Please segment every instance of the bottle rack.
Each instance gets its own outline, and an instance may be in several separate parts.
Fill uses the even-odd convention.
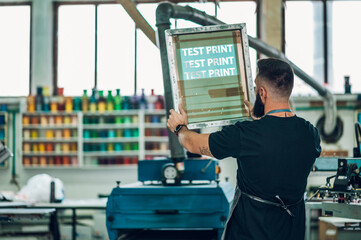
[[[6,112],[0,112],[0,140],[5,146],[9,143],[7,142],[8,136],[7,137],[8,130],[8,116]],[[4,169],[8,167],[8,161],[4,161],[4,162],[0,164],[0,169]]]
[[[78,150],[82,140],[79,136],[81,126],[79,126],[80,113],[61,113],[39,112],[32,113],[22,113],[22,162],[24,167],[47,167],[51,166],[62,167],[73,167],[80,166],[80,161],[82,152]]]
[[[157,111],[154,110],[150,111],[146,111],[144,114],[144,141],[145,145],[144,158],[149,160],[169,155],[168,138],[168,133],[166,127],[166,119],[164,111]]]
[[[165,114],[165,110],[119,110],[121,111],[99,112],[47,113],[42,112],[30,113],[23,113],[22,135],[23,157],[23,166],[27,168],[55,166],[56,167],[89,167],[123,165],[137,164],[139,159],[148,159],[163,158],[169,155]]]

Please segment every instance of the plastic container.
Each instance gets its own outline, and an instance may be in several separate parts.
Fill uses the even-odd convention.
[[[65,112],[68,112],[69,113],[73,111],[73,98],[71,97],[66,97],[65,100]]]
[[[33,95],[29,95],[27,98],[27,111],[30,112],[35,112],[35,97]]]
[[[103,91],[99,90],[101,91],[98,91],[99,95],[98,104],[98,110],[100,113],[104,113],[106,110],[106,100],[103,94]]]
[[[89,97],[87,95],[87,90],[83,90],[83,95],[81,99],[82,107],[82,111],[84,112],[88,112],[89,108]]]
[[[123,108],[122,104],[123,100],[121,95],[120,94],[120,89],[116,89],[116,96],[114,96],[114,110],[122,110]]]
[[[92,94],[89,100],[89,111],[92,112],[96,112],[97,110],[97,104],[96,91],[94,88],[92,91]]]
[[[58,98],[57,102],[58,106],[57,105],[58,111],[64,111],[65,109],[65,101],[63,91],[64,93],[64,88],[58,88],[58,95],[57,100]]]
[[[148,109],[152,110],[155,109],[155,104],[157,100],[157,96],[155,96],[154,91],[154,89],[151,89],[151,95],[146,97],[147,101],[147,105]]]
[[[36,111],[42,111],[43,109],[44,102],[43,89],[42,87],[37,87],[37,93],[35,97],[35,107]]]
[[[112,95],[112,91],[110,90],[108,90],[108,95],[106,101],[106,107],[107,105],[106,109],[107,111],[112,112],[114,109],[114,99]]]

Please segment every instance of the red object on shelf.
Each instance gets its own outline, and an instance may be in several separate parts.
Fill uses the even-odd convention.
[[[52,166],[53,164],[54,166],[54,157],[49,157],[48,160],[48,165]]]
[[[136,157],[132,157],[131,162],[133,164],[137,164],[138,162],[138,158]]]
[[[130,164],[130,158],[128,157],[124,157],[123,162],[123,164],[128,165],[126,164]]]
[[[69,157],[68,156],[64,156],[63,159],[63,165],[69,165],[70,161]]]
[[[62,165],[62,161],[61,157],[57,156],[56,158],[55,156],[55,165]]]

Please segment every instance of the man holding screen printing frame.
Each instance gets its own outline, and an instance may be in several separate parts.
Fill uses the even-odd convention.
[[[307,121],[297,116],[290,110],[289,99],[293,88],[294,80],[293,70],[289,64],[279,59],[270,58],[259,60],[257,64],[258,70],[255,82],[257,95],[254,107],[247,101],[245,103],[252,114],[253,121],[243,121],[226,127],[222,130],[211,134],[199,134],[187,129],[187,115],[180,104],[180,114],[171,109],[167,125],[170,130],[176,133],[181,144],[190,152],[205,155],[219,159],[230,157],[236,158],[238,164],[236,193],[222,239],[237,240],[241,239],[270,240],[303,240],[305,231],[305,207],[303,198],[309,173],[314,162],[321,152],[320,141],[317,129]]]

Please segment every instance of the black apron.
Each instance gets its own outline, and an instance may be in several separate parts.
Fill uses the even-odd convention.
[[[250,199],[269,205],[282,208],[283,209],[292,217],[294,217],[292,213],[288,208],[289,207],[294,206],[298,204],[302,201],[303,201],[303,197],[298,202],[287,205],[285,205],[282,199],[277,195],[274,197],[280,202],[278,203],[272,202],[246,193],[241,191],[237,186],[235,190],[235,195],[231,204],[230,211],[228,218],[225,225],[221,240],[225,240],[227,232],[227,227],[235,209],[237,205],[242,194]]]

